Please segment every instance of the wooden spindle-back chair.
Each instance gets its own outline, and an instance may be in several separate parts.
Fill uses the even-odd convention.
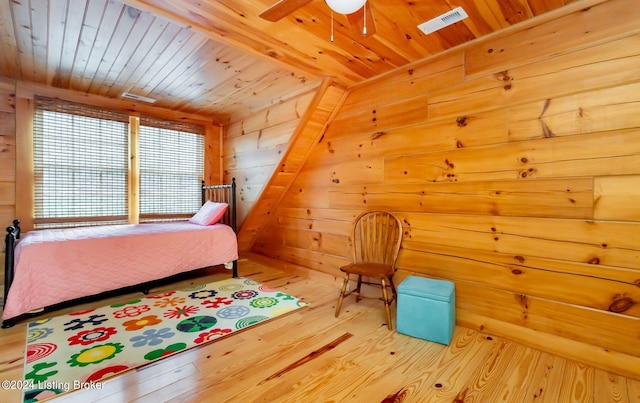
[[[382,290],[382,298],[378,298],[384,302],[388,329],[392,329],[390,305],[398,297],[393,280],[393,276],[396,270],[396,265],[402,239],[402,225],[400,220],[391,213],[383,211],[370,211],[361,214],[356,218],[352,232],[352,263],[339,269],[345,274],[336,309],[335,316],[339,315],[344,298],[349,295],[354,294],[357,302],[362,298],[361,289],[362,284],[380,286]],[[355,289],[347,291],[350,275],[357,275],[357,284]],[[388,287],[391,291],[391,295],[388,294]],[[367,278],[363,282],[363,277]]]

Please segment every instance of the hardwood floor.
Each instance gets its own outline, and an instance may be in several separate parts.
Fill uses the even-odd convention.
[[[242,259],[239,268],[240,274],[309,301],[309,306],[213,342],[107,380],[100,390],[81,390],[58,397],[55,402],[253,402],[564,402],[640,402],[640,381],[626,378],[489,335],[460,327],[456,328],[451,345],[445,346],[387,331],[382,303],[376,300],[365,299],[356,304],[353,298],[346,298],[339,319],[333,317],[338,290],[334,284],[319,282],[277,270],[251,259]],[[12,328],[0,330],[0,380],[21,380],[26,324],[22,322]],[[211,270],[199,275],[152,291],[168,290],[188,284],[217,281],[229,277],[228,271]],[[0,402],[19,402],[20,391],[0,390]],[[101,305],[127,299],[130,294],[97,302]],[[63,311],[77,311],[78,306]]]

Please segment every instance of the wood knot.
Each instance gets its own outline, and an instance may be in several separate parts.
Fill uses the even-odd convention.
[[[467,126],[467,117],[465,116],[461,116],[456,119],[457,126],[459,127],[463,127]]]
[[[266,57],[267,56],[276,59],[281,59],[282,57],[282,56],[278,51],[271,49],[270,49],[265,52]]]
[[[526,309],[528,309],[528,299],[526,295],[521,294],[514,296],[516,297],[516,301],[523,307]]]
[[[525,258],[524,257],[520,255],[516,255],[515,257],[514,255],[514,259],[521,263],[524,263],[525,262]]]
[[[340,180],[336,178],[337,179],[332,179],[332,182],[338,184],[340,183]]]
[[[590,264],[596,264],[596,265],[600,264],[600,259],[597,257],[595,257],[591,259],[587,262]]]
[[[501,72],[496,75],[499,81],[507,82],[512,81],[512,77],[509,76],[509,72],[506,70]]]
[[[521,171],[520,173],[520,177],[524,179],[525,178],[531,177],[533,175],[537,172],[537,169],[535,168],[529,168],[529,169]]]
[[[555,135],[544,121],[541,121],[541,125],[543,133],[543,137],[546,138],[553,138],[557,136]]]
[[[609,307],[609,311],[616,313],[621,313],[626,311],[632,307],[635,303],[630,297],[621,297],[623,298],[618,298],[613,301]]]
[[[375,140],[381,137],[387,133],[383,131],[377,131],[379,132],[375,132],[372,136],[372,140]]]
[[[452,402],[455,403],[463,403],[467,401],[467,397],[469,390],[469,388],[468,387],[463,390],[464,391],[459,392]]]
[[[408,391],[404,389],[401,389],[401,390],[397,392],[394,394],[388,396],[382,400],[382,403],[391,403],[400,402],[404,401],[407,397],[408,395]]]
[[[517,275],[519,275],[523,273],[522,270],[518,269],[513,269],[512,272],[512,274]]]

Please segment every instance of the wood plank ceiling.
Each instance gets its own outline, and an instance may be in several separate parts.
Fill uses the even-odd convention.
[[[217,122],[224,123],[233,115],[254,111],[317,87],[324,76],[333,77],[338,83],[349,86],[563,6],[572,0],[426,0],[396,1],[370,0],[369,26],[376,32],[365,36],[353,32],[345,15],[334,14],[334,42],[330,41],[331,12],[323,0],[314,0],[277,22],[266,21],[258,15],[278,0],[123,0],[0,0],[0,77],[41,84],[115,98],[126,92],[157,99],[156,105],[185,113],[209,116]],[[428,36],[417,29],[417,25],[453,9],[461,5],[470,17]]]

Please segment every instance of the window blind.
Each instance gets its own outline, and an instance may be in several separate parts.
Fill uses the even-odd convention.
[[[193,215],[201,206],[201,185],[204,174],[204,127],[181,122],[174,122],[141,116],[139,134],[140,192],[140,222],[147,222],[185,219]]]
[[[128,114],[110,111],[51,98],[37,97],[35,102],[34,123],[34,228],[46,228],[71,226],[128,223]]]

